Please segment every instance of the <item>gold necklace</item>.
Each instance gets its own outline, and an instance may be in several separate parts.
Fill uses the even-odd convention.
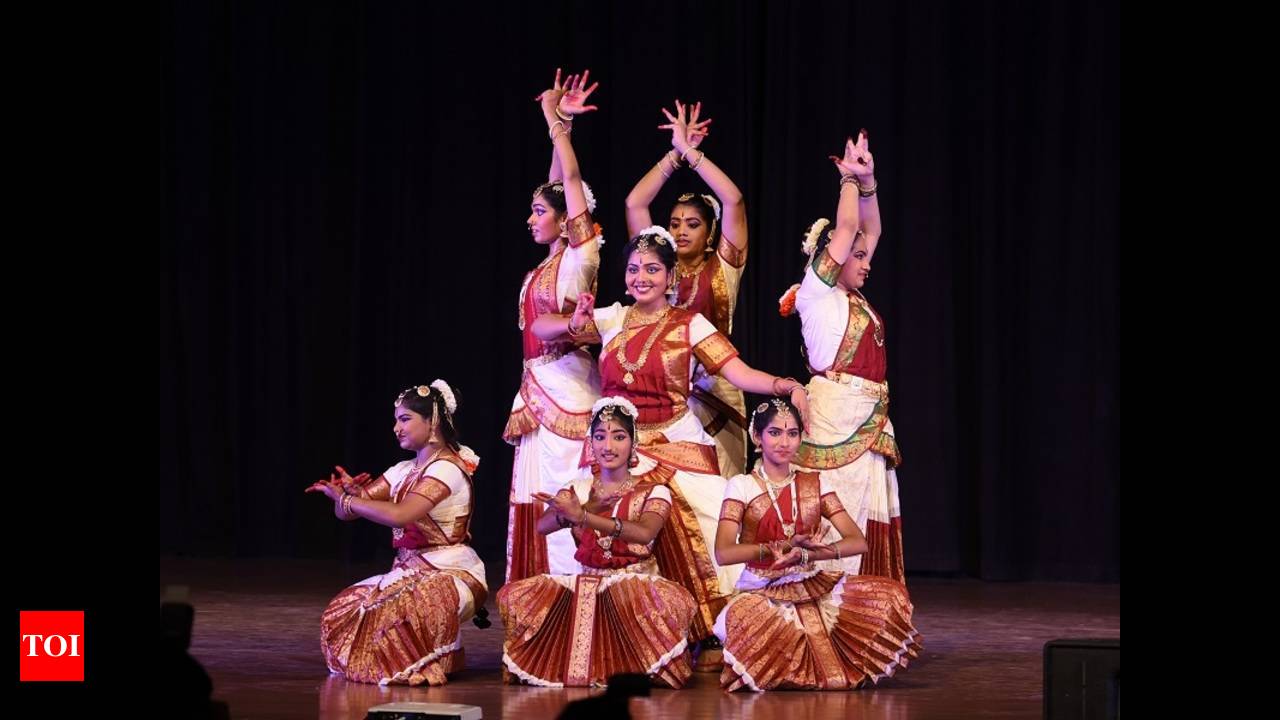
[[[409,477],[412,477],[416,474],[423,472],[436,458],[442,452],[444,448],[440,447],[429,456],[421,465],[415,464],[412,465],[410,470]]]
[[[539,271],[546,267],[559,255],[559,251],[551,254],[526,275],[521,287],[518,299],[517,309],[518,319],[518,326],[521,331],[525,330],[526,324],[523,312],[523,307],[528,289],[533,279]]]
[[[612,559],[612,548],[614,536],[597,532],[597,537],[596,542],[603,552],[604,557],[607,559]],[[616,494],[621,498],[627,494],[637,483],[639,479],[637,476],[630,476],[628,480],[623,484]],[[600,483],[600,476],[598,475],[593,479],[592,491],[600,490],[603,494],[603,489]],[[617,502],[615,502],[613,508],[610,509],[610,517],[616,517]]]
[[[885,342],[883,327],[880,320],[877,315],[871,308],[869,303],[861,293],[856,289],[852,291],[856,296],[855,302],[868,314],[874,325],[873,339],[878,347],[883,347]]]
[[[697,266],[692,269],[687,269],[681,265],[677,265],[677,295],[678,293],[679,282],[687,278],[693,278],[692,286],[692,290],[689,297],[683,303],[673,303],[676,308],[683,309],[687,309],[691,306],[698,295],[700,290],[700,285],[698,278],[708,262],[704,258]]]
[[[667,323],[671,306],[667,305],[654,316],[657,320],[657,324],[643,346],[639,357],[635,363],[628,361],[625,354],[627,346],[632,337],[631,330],[635,327],[648,321],[647,317],[638,319],[635,325],[632,324],[632,313],[634,306],[628,308],[621,339],[616,350],[615,357],[620,366],[626,371],[623,380],[626,385],[632,384],[635,380],[634,373],[644,366],[655,342],[663,332]]]
[[[798,518],[798,503],[796,489],[794,483],[797,471],[791,470],[783,487],[790,486],[791,490],[792,522],[788,523],[783,521],[783,517],[778,502],[778,493],[773,482],[766,474],[761,466],[756,469],[756,474],[769,496],[773,507],[782,526],[784,536],[789,539],[795,534],[796,522]]]

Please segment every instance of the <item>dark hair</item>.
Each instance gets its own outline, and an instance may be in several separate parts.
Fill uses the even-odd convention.
[[[830,243],[833,239],[834,227],[821,232],[817,240],[813,257],[817,258]],[[860,227],[855,233],[851,248],[850,253],[852,253],[852,245],[856,244],[858,237],[865,234]]]
[[[715,218],[716,212],[714,207],[702,194],[694,193],[679,196],[685,198],[689,195],[688,199],[679,199],[673,206],[672,210],[681,205],[686,205],[694,209],[702,220],[709,228],[706,244],[708,248],[716,249],[719,239],[719,231],[718,222]]]
[[[636,250],[641,239],[647,238],[649,245],[647,250],[656,253],[662,263],[669,272],[674,270],[676,263],[676,253],[673,245],[662,236],[652,233],[641,233],[630,240],[626,245],[623,252],[624,268],[630,257]]]
[[[635,442],[635,419],[623,411],[622,407],[617,405],[605,405],[599,412],[592,416],[589,426],[590,433],[592,436],[601,422],[601,416],[608,409],[613,408],[611,419],[621,424],[630,438]]]
[[[559,181],[548,181],[538,186],[534,192],[534,197],[541,196],[545,201],[557,215],[563,215],[567,213],[567,203],[564,190],[563,183]]]
[[[447,412],[443,394],[436,388],[428,386],[414,386],[404,390],[397,399],[397,405],[409,409],[428,420],[438,418],[440,435],[446,445],[456,452],[460,450],[459,435],[451,414]],[[457,389],[450,386],[457,402],[461,405],[461,395]],[[419,388],[425,388],[430,392],[425,396],[419,394]]]
[[[820,233],[817,239],[813,255],[807,259],[801,271],[801,277],[803,278],[804,273],[816,258],[820,257],[822,253],[832,241],[833,237],[834,228],[824,230]],[[865,234],[860,227],[855,233],[853,244],[856,244],[858,237]],[[852,255],[852,245],[851,243],[850,258]]]
[[[791,401],[789,397],[781,397],[776,396],[766,398],[763,402],[757,405],[751,416],[750,426],[757,435],[761,435],[763,430],[776,416],[780,411],[775,402],[780,402],[788,409],[802,432],[804,431],[804,422],[798,409]]]

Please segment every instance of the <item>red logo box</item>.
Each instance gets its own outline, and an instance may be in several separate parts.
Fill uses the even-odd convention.
[[[20,611],[20,681],[84,681],[84,611]]]

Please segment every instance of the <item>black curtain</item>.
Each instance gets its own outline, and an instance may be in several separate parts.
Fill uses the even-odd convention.
[[[329,502],[301,490],[337,464],[375,474],[404,457],[391,436],[393,398],[404,387],[444,377],[460,390],[462,439],[480,454],[473,544],[487,563],[503,564],[512,450],[499,437],[521,374],[515,298],[522,277],[543,255],[524,230],[531,190],[545,178],[551,147],[533,96],[549,85],[556,67],[592,70],[599,110],[576,123],[573,139],[605,230],[599,302],[622,300],[623,201],[631,186],[671,145],[658,108],[699,99],[715,122],[703,148],[746,193],[751,247],[732,338],[750,365],[802,377],[798,320],[777,315],[776,298],[800,276],[802,232],[818,216],[834,217],[838,178],[827,157],[864,126],[877,162],[884,230],[866,293],[886,321],[893,420],[905,460],[900,475],[907,571],[1008,579],[1119,581],[1118,420],[1119,37],[1115,3],[911,3],[843,2],[321,3],[186,2],[171,5],[164,67],[167,253],[162,284],[160,406],[160,552],[186,555],[389,558],[387,528],[335,520]],[[676,194],[702,186],[683,169],[653,206],[660,221]]]

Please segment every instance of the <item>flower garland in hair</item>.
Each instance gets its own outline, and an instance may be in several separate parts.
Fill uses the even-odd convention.
[[[812,258],[817,248],[817,243],[823,229],[829,224],[829,220],[825,218],[818,218],[811,226],[807,232],[806,237],[801,248],[803,253]]]
[[[597,202],[593,193],[588,183],[582,181],[581,183],[584,196],[587,206],[588,212],[594,213],[597,206]],[[549,189],[560,194],[564,194],[564,187],[562,181],[554,181],[549,187]]]
[[[618,396],[600,398],[593,404],[590,417],[595,418],[604,408],[612,406],[619,408],[625,414],[629,416],[634,420],[638,419],[638,411],[634,404],[626,398]]]
[[[713,195],[703,194],[700,196],[713,208],[715,221],[720,221],[721,217],[721,208],[719,203]]]
[[[474,473],[480,462],[479,456],[469,447],[465,445],[461,445],[457,454],[462,461],[469,475]]]
[[[674,246],[675,242],[674,238],[667,229],[657,225],[653,225],[641,230],[637,235],[637,237],[648,235],[655,235],[659,236],[658,243]]]
[[[446,411],[451,415],[457,411],[457,400],[451,388],[448,383],[441,379],[437,379],[431,382],[430,386],[440,392],[444,400]]]
[[[802,252],[811,260],[816,252],[818,241],[823,230],[829,223],[828,218],[819,218],[810,226],[801,247]],[[793,284],[788,289],[779,299],[779,312],[781,316],[787,317],[794,313],[797,294],[801,284]]]
[[[755,424],[756,416],[760,413],[766,411],[769,405],[767,401],[759,404],[752,412],[748,426],[748,438],[754,443],[754,436],[758,434]]]

